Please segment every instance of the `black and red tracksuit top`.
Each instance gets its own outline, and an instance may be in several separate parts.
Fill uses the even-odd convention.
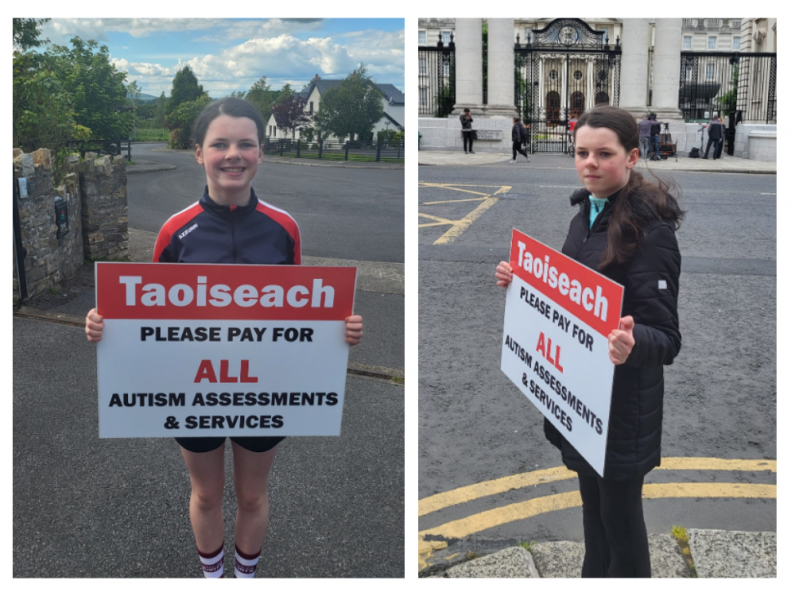
[[[173,263],[248,264],[301,264],[301,245],[298,225],[289,214],[259,199],[252,189],[249,203],[244,206],[221,206],[211,200],[206,187],[204,194],[199,201],[170,217],[160,230],[154,251],[153,262]]]

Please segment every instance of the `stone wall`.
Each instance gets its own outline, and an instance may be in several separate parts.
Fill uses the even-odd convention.
[[[40,149],[30,155],[14,149],[14,178],[22,177],[34,182],[36,188],[18,201],[22,244],[26,252],[24,264],[28,297],[33,297],[59,285],[61,281],[74,275],[83,261],[83,244],[81,236],[81,204],[77,189],[77,175],[66,176],[63,186],[54,189],[50,152],[46,149]],[[57,239],[57,227],[55,221],[55,196],[63,198],[67,204],[69,233]],[[17,270],[14,266],[14,289],[15,301],[19,294],[18,288]]]
[[[741,123],[736,127],[734,156],[762,161],[776,161],[776,137],[777,125],[755,124],[749,124]]]
[[[126,183],[127,179],[125,160],[124,156],[105,156],[96,158],[95,154],[88,152],[84,161],[70,164],[71,170],[79,174],[82,208],[82,228],[84,255],[87,260],[116,260],[128,257],[128,221]]]
[[[20,198],[18,202],[22,245],[26,252],[24,261],[27,295],[32,298],[59,286],[62,281],[73,276],[85,260],[108,260],[125,259],[128,255],[126,168],[123,156],[98,158],[87,152],[85,162],[77,156],[70,157],[65,165],[66,174],[60,187],[54,188],[51,155],[49,149],[40,149],[29,155],[14,148],[14,177],[33,181],[35,188],[26,198]],[[57,239],[55,197],[60,197],[67,202],[69,233]],[[19,299],[19,285],[16,263],[14,267],[14,300],[16,305]]]

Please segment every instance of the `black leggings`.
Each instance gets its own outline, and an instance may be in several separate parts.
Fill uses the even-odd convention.
[[[513,152],[513,160],[516,160],[517,156],[517,152],[526,157],[527,159],[527,153],[522,149],[522,145],[521,142],[518,142],[514,141],[512,146]]]
[[[585,541],[585,556],[582,569],[582,577],[652,577],[647,533],[642,508],[642,497],[643,476],[624,481],[613,481],[579,474],[580,491],[583,503],[583,517]]]

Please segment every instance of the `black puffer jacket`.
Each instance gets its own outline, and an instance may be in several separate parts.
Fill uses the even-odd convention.
[[[663,365],[672,363],[681,346],[677,305],[681,259],[672,222],[653,220],[648,225],[636,252],[630,261],[622,265],[613,264],[601,273],[624,286],[622,316],[633,315],[635,344],[626,363],[615,367],[604,474],[605,479],[619,480],[645,474],[660,464],[664,384],[663,379]],[[562,252],[575,260],[596,270],[607,244],[607,226],[615,196],[611,196],[589,232],[590,203],[585,189],[574,193],[571,198],[572,204],[581,206],[578,214],[573,218]],[[549,422],[545,420],[545,436],[561,450],[564,463],[570,469],[588,475],[596,475],[595,471]]]

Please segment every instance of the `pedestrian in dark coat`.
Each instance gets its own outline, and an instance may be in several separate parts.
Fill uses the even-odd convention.
[[[516,163],[517,153],[523,155],[528,162],[530,160],[526,151],[521,148],[526,139],[526,130],[520,122],[518,117],[513,117],[512,138],[513,157],[511,163]]]
[[[598,106],[580,117],[574,132],[577,146],[576,169],[585,188],[572,194],[571,204],[580,208],[572,220],[562,253],[625,286],[620,329],[613,330],[608,338],[609,357],[615,367],[603,478],[599,475],[551,423],[545,420],[545,435],[561,452],[564,464],[578,474],[582,502],[586,553],[582,570],[582,577],[651,577],[648,542],[641,500],[644,475],[660,464],[663,402],[663,366],[672,363],[681,346],[677,305],[681,259],[674,233],[684,215],[673,195],[672,187],[658,179],[654,185],[633,169],[638,160],[639,132],[630,113],[612,106]],[[512,279],[512,267],[503,261],[497,268],[498,285],[505,288]]]
[[[459,117],[462,127],[462,133],[464,144],[464,153],[475,153],[472,149],[473,141],[473,133],[472,124],[473,120],[469,108],[465,108]]]
[[[723,135],[723,125],[717,116],[715,116],[709,125],[707,130],[708,136],[708,143],[704,154],[703,159],[707,159],[709,154],[710,146],[714,145],[713,155],[713,159],[718,159],[719,155],[719,148]]]

